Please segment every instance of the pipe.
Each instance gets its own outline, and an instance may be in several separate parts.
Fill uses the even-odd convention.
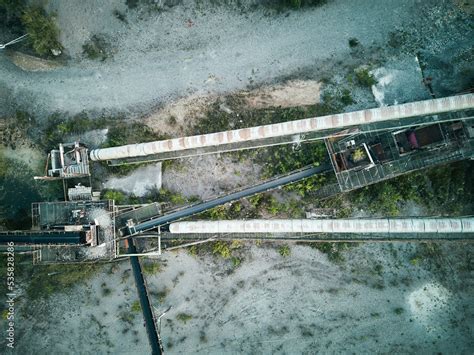
[[[411,117],[432,115],[452,111],[464,110],[474,108],[474,94],[467,94],[443,98],[435,99],[358,111],[292,121],[201,135],[177,138],[159,141],[91,150],[90,159],[94,161],[101,161],[139,157],[169,152],[246,142],[256,140],[272,138],[340,128],[377,122]]]
[[[315,219],[317,220],[304,219],[288,220],[290,219],[270,220],[233,220],[211,221],[192,221],[174,222],[169,225],[169,229],[171,233],[187,234],[200,234],[251,233],[357,233],[365,234],[368,233],[387,233],[391,234],[404,233],[474,233],[474,218],[407,218],[399,219],[383,218],[381,219]]]

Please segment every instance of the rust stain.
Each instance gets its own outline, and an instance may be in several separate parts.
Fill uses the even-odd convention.
[[[224,133],[222,132],[220,132],[216,134],[218,142],[221,143],[223,143],[224,139]]]
[[[373,115],[371,110],[367,110],[365,111],[364,112],[364,121],[366,122],[370,122],[372,121],[372,117]]]
[[[246,140],[244,139],[249,139],[251,135],[250,128],[244,128],[246,129],[241,129],[239,132],[239,136],[240,138]]]

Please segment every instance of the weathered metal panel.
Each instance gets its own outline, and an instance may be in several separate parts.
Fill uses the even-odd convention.
[[[474,94],[466,94],[457,96],[392,106],[339,114],[286,122],[281,123],[202,135],[178,138],[160,141],[135,144],[124,146],[91,150],[90,155],[91,160],[106,160],[121,159],[144,156],[168,152],[237,143],[283,136],[294,135],[315,131],[345,127],[416,116],[423,116],[452,111],[474,108]]]

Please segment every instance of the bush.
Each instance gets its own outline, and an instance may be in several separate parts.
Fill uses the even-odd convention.
[[[232,257],[232,262],[233,268],[236,268],[241,264],[242,260],[240,258],[236,257]]]
[[[310,247],[318,250],[327,255],[329,260],[335,263],[340,263],[345,260],[342,252],[348,248],[350,244],[348,243],[344,243],[338,242],[340,243],[322,242],[313,242],[311,243],[299,243],[301,244],[310,246]]]
[[[103,37],[96,35],[94,35],[91,39],[82,46],[83,50],[83,54],[88,58],[93,60],[98,59],[102,61],[106,60],[108,56],[106,49],[108,45]]]
[[[400,307],[398,307],[394,309],[394,313],[398,315],[401,315],[404,311],[404,309]]]
[[[141,311],[141,306],[139,301],[137,300],[132,303],[131,308],[132,312],[133,312],[137,313]]]
[[[273,6],[280,10],[284,10],[287,8],[299,9],[303,7],[312,7],[319,6],[324,4],[328,1],[326,0],[274,0],[273,2],[269,2],[269,4],[267,5]]]
[[[223,258],[225,259],[229,259],[231,256],[231,251],[227,243],[223,241],[216,241],[218,242],[214,242],[212,246],[212,250],[213,254],[215,254],[219,255]]]
[[[186,324],[187,322],[188,321],[192,319],[193,317],[192,315],[185,313],[179,313],[176,317],[176,319]]]
[[[5,24],[8,25],[16,24],[21,16],[21,14],[24,8],[24,0],[0,0],[0,14],[5,20]]]
[[[354,101],[349,90],[347,89],[343,89],[342,94],[340,99],[341,101],[345,106],[350,105],[354,103]]]
[[[62,50],[62,47],[58,39],[59,31],[53,19],[47,15],[43,9],[38,7],[30,7],[25,10],[21,18],[23,25],[24,25],[29,36],[29,40],[31,43],[33,48],[38,55],[44,56],[52,54],[52,50]]]
[[[102,271],[103,269],[102,265],[90,264],[84,264],[82,265],[51,265],[36,267],[33,270],[33,274],[27,286],[26,293],[29,300],[33,300],[49,296],[56,292],[64,292],[85,280],[94,276],[98,272]]]
[[[121,204],[125,201],[126,197],[121,191],[115,190],[105,190],[107,191],[103,194],[103,198],[107,200],[115,200],[116,205],[117,204]]]
[[[372,74],[369,73],[369,69],[365,68],[366,69],[360,69],[355,71],[356,78],[358,82],[361,86],[370,87],[373,85],[377,84],[377,81]]]
[[[352,48],[353,48],[359,45],[359,43],[358,39],[354,38],[350,38],[348,42],[349,42],[349,46]]]
[[[148,262],[150,261],[143,263],[142,266],[143,273],[146,275],[153,275],[161,271],[161,265],[157,262]]]
[[[279,251],[279,254],[283,257],[288,257],[291,253],[291,251],[288,245],[283,245],[285,246],[281,246],[278,251]]]

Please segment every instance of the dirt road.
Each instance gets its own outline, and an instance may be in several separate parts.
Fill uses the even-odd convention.
[[[324,64],[343,62],[352,56],[348,42],[349,38],[356,38],[367,53],[373,48],[385,48],[392,32],[410,27],[412,34],[434,34],[433,48],[441,48],[470,37],[468,24],[463,16],[449,1],[432,1],[428,3],[412,0],[392,0],[388,11],[386,1],[361,0],[354,2],[334,0],[320,7],[298,11],[287,11],[280,14],[270,14],[262,9],[244,11],[227,6],[193,5],[189,2],[161,11],[127,8],[123,1],[101,2],[99,6],[95,1],[56,1],[49,2],[48,10],[55,13],[61,32],[61,40],[70,59],[65,67],[46,72],[25,72],[13,65],[4,53],[0,53],[0,103],[3,110],[26,109],[42,117],[53,112],[68,112],[72,114],[82,111],[111,113],[122,112],[133,114],[141,113],[175,98],[195,93],[203,94],[228,92],[265,83],[275,82],[287,77],[315,78]],[[94,35],[101,35],[108,44],[109,57],[104,62],[84,59],[81,46]],[[125,21],[121,21],[114,14],[115,10],[125,15]]]

